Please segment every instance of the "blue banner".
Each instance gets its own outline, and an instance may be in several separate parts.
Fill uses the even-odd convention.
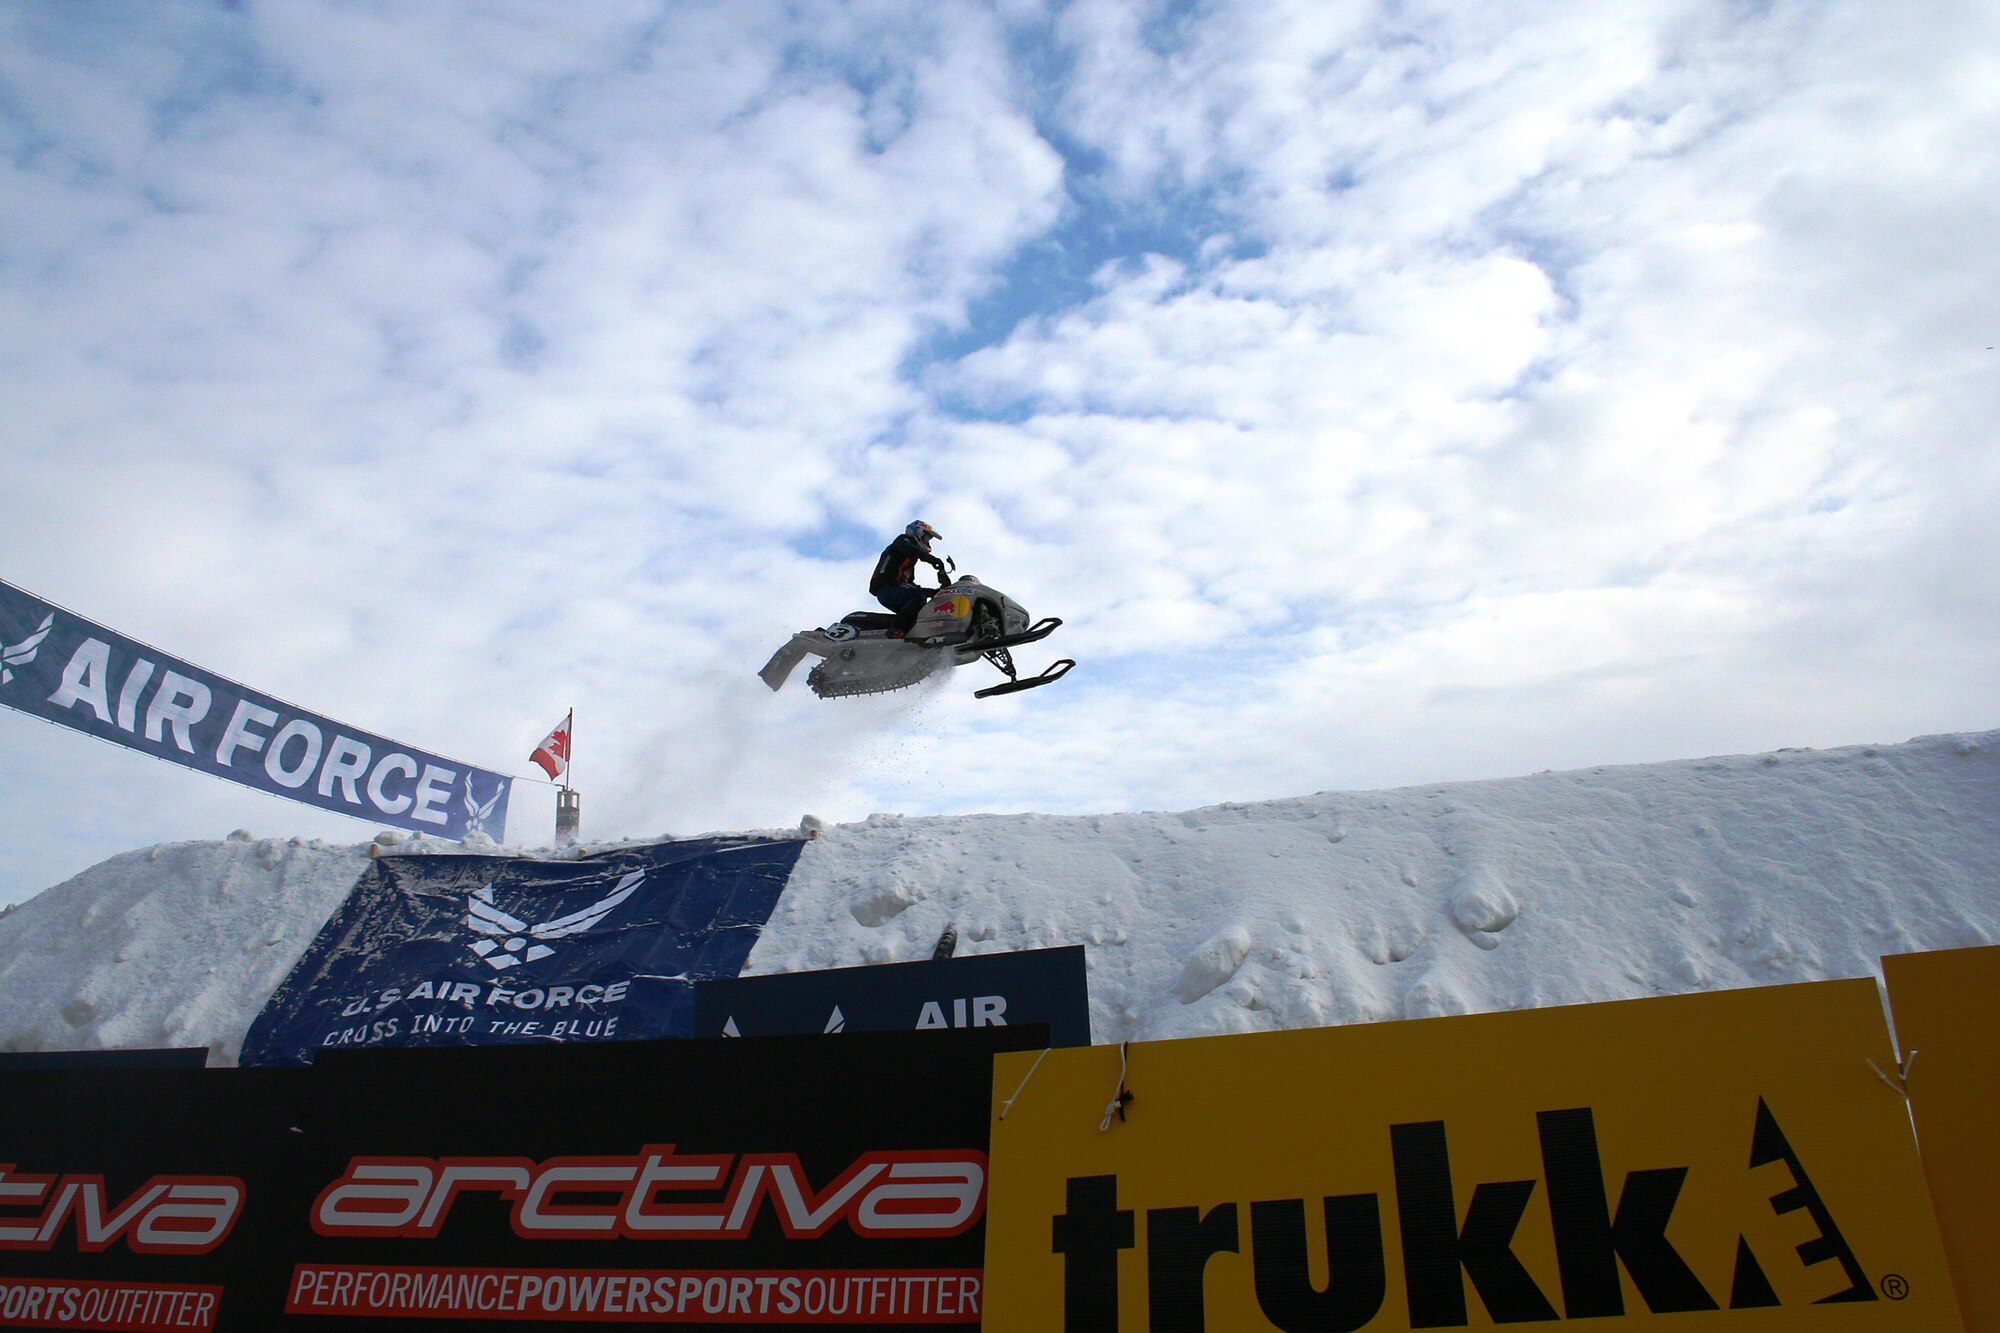
[[[698,980],[736,976],[788,880],[804,842],[794,839],[699,839],[627,849],[561,862],[451,855],[387,857],[374,861],[252,1025],[239,1060],[245,1065],[299,1065],[325,1049],[615,1041],[688,1036],[693,1032],[693,985]]]
[[[178,660],[0,582],[0,704],[182,766],[314,806],[455,841],[478,831],[502,841],[512,779],[347,727]]]

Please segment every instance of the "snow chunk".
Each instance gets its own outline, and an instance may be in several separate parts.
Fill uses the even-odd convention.
[[[1519,914],[1520,906],[1498,873],[1484,864],[1472,866],[1458,881],[1450,902],[1453,918],[1468,932],[1496,933],[1512,924]]]
[[[1404,997],[1403,1013],[1405,1018],[1420,1018],[1462,1015],[1480,1011],[1481,1006],[1476,1005],[1447,976],[1435,975],[1423,978],[1411,987]]]
[[[926,898],[925,891],[892,873],[881,883],[875,886],[852,904],[850,911],[855,921],[864,927],[879,927]]]
[[[1202,998],[1231,979],[1251,950],[1254,938],[1247,927],[1237,923],[1202,944],[1187,961],[1173,990],[1183,1004],[1190,1004]]]
[[[1423,923],[1413,920],[1371,922],[1357,933],[1357,945],[1373,963],[1384,966],[1404,960],[1417,952],[1424,944],[1428,932]]]

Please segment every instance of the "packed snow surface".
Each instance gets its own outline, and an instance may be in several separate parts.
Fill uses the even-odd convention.
[[[957,928],[959,955],[1082,943],[1087,949],[1094,1040],[1112,1042],[1523,1008],[1878,973],[1880,955],[1994,943],[2000,925],[2000,732],[1921,738],[1906,744],[1685,761],[1158,813],[907,818],[886,814],[816,832],[745,970],[749,975],[929,958],[946,926]],[[460,846],[384,832],[371,844],[344,847],[237,832],[224,841],[165,845],[118,856],[0,916],[0,1049],[23,1050],[208,1046],[213,1063],[233,1062],[248,1025],[377,851],[460,853]]]

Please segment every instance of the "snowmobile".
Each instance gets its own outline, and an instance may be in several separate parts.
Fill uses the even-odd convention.
[[[1009,650],[1047,638],[1063,621],[1052,617],[1032,622],[1024,607],[973,576],[957,574],[951,566],[952,581],[930,592],[929,599],[905,630],[900,617],[884,612],[853,611],[831,626],[796,632],[758,673],[773,691],[780,689],[805,656],[820,657],[807,676],[807,684],[820,699],[880,693],[914,686],[941,671],[983,658],[1006,676],[1006,682],[976,691],[974,697],[985,698],[1032,689],[1058,680],[1076,664],[1062,658],[1034,676],[1020,677]]]

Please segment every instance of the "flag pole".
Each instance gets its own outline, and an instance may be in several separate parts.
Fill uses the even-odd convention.
[[[566,716],[563,730],[565,738],[564,751],[563,781],[558,793],[556,820],[556,832],[558,845],[580,843],[580,800],[572,785],[574,745],[574,710],[573,705]]]

